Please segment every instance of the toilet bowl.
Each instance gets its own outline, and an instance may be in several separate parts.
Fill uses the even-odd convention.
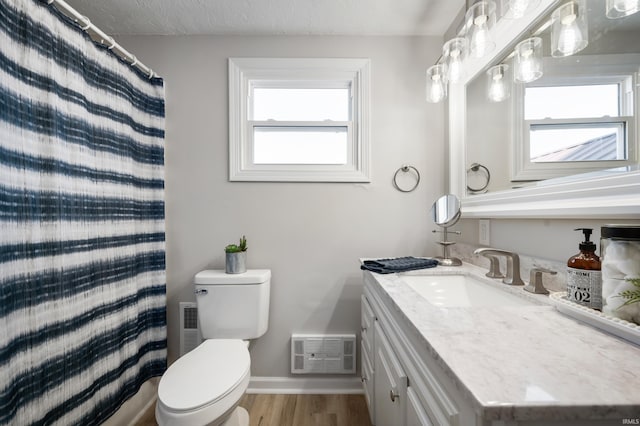
[[[246,390],[250,379],[250,359],[247,340],[256,339],[264,335],[268,327],[271,270],[258,269],[239,274],[228,274],[223,270],[207,270],[197,273],[194,278],[198,323],[204,342],[180,358],[168,368],[160,380],[156,408],[156,419],[160,426],[201,426],[205,425],[244,426],[249,424],[249,414],[237,404]]]
[[[247,388],[250,377],[250,358],[246,342],[238,339],[211,339],[205,341],[196,348],[173,363],[161,378],[158,389],[158,401],[156,405],[156,420],[160,426],[249,425],[248,412],[237,405]]]

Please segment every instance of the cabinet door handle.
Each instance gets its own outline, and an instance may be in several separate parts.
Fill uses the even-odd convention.
[[[399,394],[393,389],[391,389],[390,392],[390,398],[392,402],[395,402],[396,399],[399,398]]]
[[[361,378],[361,382],[363,383],[367,381],[368,380],[367,377],[363,376]]]

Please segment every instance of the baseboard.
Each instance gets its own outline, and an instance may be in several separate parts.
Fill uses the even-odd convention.
[[[263,394],[359,394],[363,393],[362,383],[358,377],[349,376],[347,377],[329,378],[307,377],[251,377],[250,383],[246,393]]]

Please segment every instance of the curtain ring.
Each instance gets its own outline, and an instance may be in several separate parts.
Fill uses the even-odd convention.
[[[111,43],[107,48],[109,49],[107,50],[112,50],[116,45],[116,43],[113,37],[108,37],[107,40],[108,41]]]
[[[408,165],[403,165],[396,171],[393,178],[393,182],[396,189],[402,192],[408,193],[413,191],[416,189],[420,182],[421,177],[419,172],[414,166]],[[398,175],[401,171],[405,173],[409,172],[410,170],[414,171],[417,177],[415,185],[408,189],[404,189],[399,186],[397,180]]]
[[[468,185],[466,189],[474,193],[486,192],[486,190],[490,182],[491,177],[490,172],[487,167],[479,163],[472,163],[467,171],[467,176],[471,171],[478,172],[482,168],[486,174],[486,182],[482,187],[478,188],[473,188]]]
[[[148,79],[151,80],[154,76],[155,74],[153,70],[149,69],[149,74]]]
[[[85,24],[85,26],[83,28],[82,26],[80,27],[83,31],[87,31],[91,26],[91,21],[86,16],[82,16],[83,24]]]
[[[133,56],[131,57],[132,61],[130,65],[131,66],[133,67],[134,66],[138,64],[138,61],[136,56],[135,55],[131,55]]]

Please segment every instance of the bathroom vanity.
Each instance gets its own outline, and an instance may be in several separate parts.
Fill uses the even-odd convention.
[[[547,296],[524,292],[521,286],[508,286],[484,276],[485,270],[473,265],[466,264],[456,268],[437,268],[403,273],[382,275],[363,271],[364,291],[362,298],[361,370],[364,391],[373,424],[380,426],[421,425],[493,425],[607,425],[638,424],[640,420],[640,347],[580,323],[558,312]]]

